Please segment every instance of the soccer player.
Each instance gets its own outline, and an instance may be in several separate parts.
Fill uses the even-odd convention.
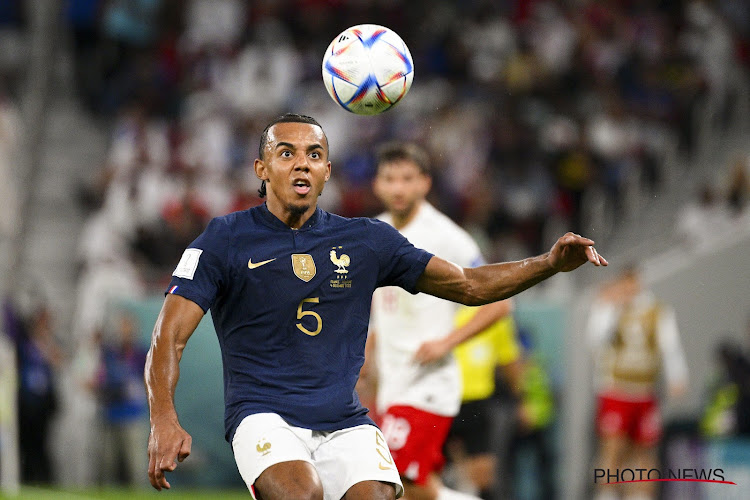
[[[378,289],[374,294],[366,363],[370,365],[371,352],[375,359],[377,406],[381,427],[405,486],[405,496],[410,499],[458,498],[459,494],[442,485],[438,475],[444,464],[442,450],[452,422],[459,410],[462,392],[461,374],[452,350],[460,343],[472,337],[511,312],[509,301],[501,301],[482,306],[466,324],[454,329],[454,320],[459,304],[426,294],[411,294],[400,288],[391,286]],[[469,268],[482,265],[483,259],[478,246],[469,234],[425,200],[431,186],[430,164],[427,153],[415,144],[395,142],[383,145],[378,151],[376,176],[373,185],[375,193],[387,210],[377,218],[393,226],[414,245],[460,266]],[[373,369],[366,365],[365,375]]]
[[[189,339],[206,311],[211,310],[223,360],[226,439],[231,443],[238,468],[253,497],[265,500],[314,499],[393,499],[402,496],[403,487],[384,438],[362,407],[354,389],[364,356],[372,293],[378,286],[396,286],[471,305],[480,305],[508,298],[557,273],[571,271],[588,262],[598,266],[607,264],[588,239],[569,232],[557,240],[548,253],[520,261],[464,268],[415,247],[388,224],[365,218],[347,219],[319,210],[317,200],[331,174],[327,139],[320,125],[310,117],[288,113],[272,121],[263,132],[254,168],[268,201],[263,205],[212,220],[204,232],[185,251],[176,268],[154,328],[145,374],[150,409],[149,478],[156,490],[171,487],[164,473],[171,471],[190,454],[191,436],[180,426],[173,398],[179,375],[179,361]]]
[[[496,498],[498,487],[497,478],[502,477],[504,489],[510,491],[511,487],[508,482],[506,460],[508,448],[515,429],[518,410],[516,402],[522,394],[524,375],[520,345],[511,304],[509,313],[471,339],[457,346],[453,351],[460,369],[463,389],[461,406],[449,433],[446,446],[457,477],[456,485],[475,492],[482,498]],[[462,326],[478,313],[478,308],[461,306],[454,320],[455,326]],[[500,388],[496,387],[497,380],[504,382]]]
[[[687,366],[681,345],[674,309],[656,299],[653,293],[643,288],[638,270],[628,265],[615,280],[605,286],[592,307],[588,328],[598,367],[598,404],[596,424],[600,440],[596,467],[612,470],[633,466],[649,470],[657,466],[656,448],[663,433],[657,393],[657,384],[660,373],[664,374],[670,396],[680,396],[687,389]],[[654,483],[638,483],[633,485],[635,498],[652,498]],[[613,492],[610,487],[603,486],[597,493],[597,498],[612,498]]]

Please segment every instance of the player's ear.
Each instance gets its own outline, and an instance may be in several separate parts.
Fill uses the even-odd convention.
[[[382,185],[381,179],[376,170],[376,173],[372,181],[372,188],[373,192],[376,196],[378,199],[382,199],[382,193],[381,189]]]
[[[330,179],[332,166],[331,168],[331,161],[327,162],[327,170],[324,178],[326,182]]]
[[[257,177],[262,180],[268,180],[267,169],[263,161],[259,159],[255,159],[254,164],[254,170]]]
[[[432,179],[431,175],[423,174],[423,195],[426,196],[429,192],[431,190],[432,184]]]

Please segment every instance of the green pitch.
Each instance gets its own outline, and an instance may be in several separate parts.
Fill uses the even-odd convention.
[[[52,488],[22,487],[17,498],[24,500],[139,500],[204,500],[238,500],[251,498],[248,490],[211,490],[183,489],[165,490],[161,492],[145,490],[109,489],[68,490]],[[0,498],[15,498],[6,496],[0,492]]]

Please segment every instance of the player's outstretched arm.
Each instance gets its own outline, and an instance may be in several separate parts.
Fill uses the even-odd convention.
[[[415,353],[414,360],[421,364],[431,363],[442,358],[460,344],[472,338],[483,331],[497,321],[510,314],[513,310],[513,300],[504,300],[481,306],[467,323],[454,329],[447,335],[441,338],[422,343]]]
[[[150,432],[148,445],[149,465],[148,473],[150,482],[155,489],[170,488],[170,483],[166,480],[165,472],[171,471],[190,454],[192,438],[179,424],[174,404],[174,394],[179,375],[179,364],[185,345],[205,313],[196,303],[177,295],[167,295],[153,331],[151,345],[147,358],[144,376],[147,391],[150,413]]]
[[[597,253],[592,240],[573,233],[567,233],[558,239],[549,252],[542,255],[518,261],[486,265],[475,268],[463,268],[436,256],[432,257],[417,283],[417,290],[421,292],[468,305],[482,305],[511,297],[558,273],[572,271],[588,261],[597,266],[605,266],[609,263]]]

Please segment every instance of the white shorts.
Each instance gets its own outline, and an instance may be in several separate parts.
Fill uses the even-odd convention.
[[[245,417],[235,431],[232,445],[238,469],[251,494],[255,498],[253,485],[262,472],[271,466],[282,462],[300,460],[312,464],[317,471],[323,486],[325,500],[340,500],[351,487],[359,482],[372,480],[391,483],[396,486],[397,498],[403,496],[403,486],[383,435],[377,427],[370,425],[363,425],[331,432],[310,430],[289,425],[279,415],[272,413],[261,413]]]

